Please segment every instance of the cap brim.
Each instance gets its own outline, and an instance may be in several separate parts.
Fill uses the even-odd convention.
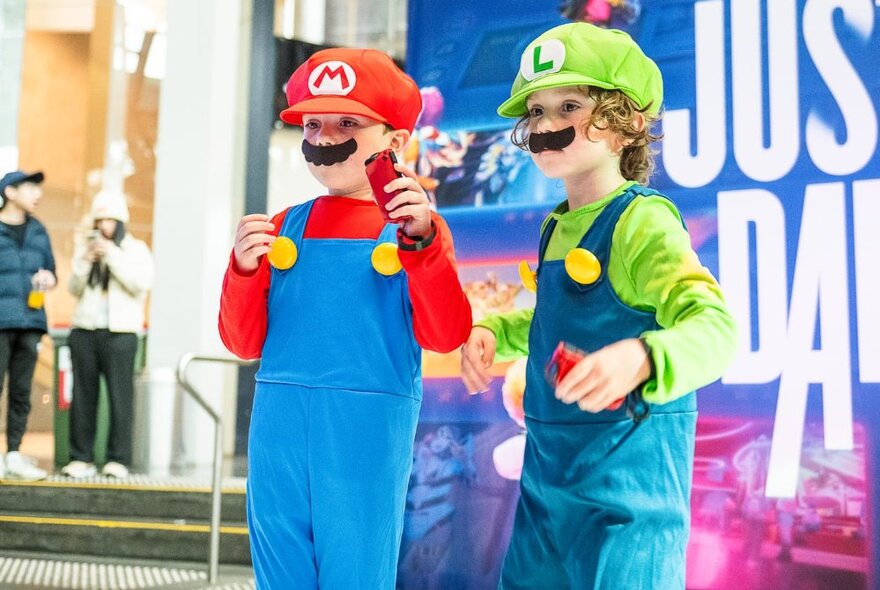
[[[35,183],[42,183],[45,177],[43,172],[36,172],[29,175],[21,181],[22,183],[26,182]]]
[[[517,118],[527,114],[526,100],[529,95],[539,90],[551,88],[587,85],[607,89],[613,89],[612,85],[581,74],[569,73],[558,73],[544,76],[527,84],[498,107],[497,112],[500,116],[511,118]]]
[[[3,177],[2,181],[0,181],[0,194],[8,187],[14,187],[24,183],[33,183],[38,184],[44,182],[44,174],[40,171],[20,177],[11,173]],[[20,173],[22,171],[15,171]]]
[[[281,120],[292,125],[302,125],[302,115],[307,114],[347,114],[367,117],[382,123],[388,123],[386,119],[360,102],[343,97],[335,96],[319,96],[294,104],[280,113]]]

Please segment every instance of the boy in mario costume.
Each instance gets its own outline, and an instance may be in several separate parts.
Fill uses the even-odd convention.
[[[257,374],[249,443],[248,518],[257,588],[279,590],[377,590],[394,588],[413,445],[421,399],[421,347],[443,352],[454,350],[468,338],[472,312],[458,280],[451,235],[442,217],[430,211],[428,199],[410,169],[395,165],[402,176],[385,186],[387,192],[402,191],[385,206],[395,223],[385,223],[373,196],[363,163],[373,154],[389,147],[399,154],[408,142],[421,108],[419,88],[387,55],[377,50],[331,49],[318,52],[294,72],[287,86],[288,105],[281,120],[304,127],[303,152],[311,174],[329,190],[327,195],[287,209],[274,217],[247,215],[239,223],[221,297],[220,333],[228,349],[242,358],[263,358]]]

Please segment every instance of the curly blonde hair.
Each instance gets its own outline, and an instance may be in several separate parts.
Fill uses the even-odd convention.
[[[653,133],[652,128],[660,118],[659,114],[648,114],[649,105],[640,109],[633,100],[617,89],[610,90],[589,86],[577,86],[578,90],[594,101],[595,105],[589,119],[584,125],[582,131],[588,138],[591,127],[601,130],[610,129],[628,144],[621,150],[619,169],[625,179],[647,184],[655,168],[654,156],[658,152],[650,145],[662,139],[662,135]],[[527,114],[518,120],[511,134],[511,141],[522,150],[528,150],[528,131],[529,115]],[[636,113],[641,113],[646,123],[638,130],[636,123]]]

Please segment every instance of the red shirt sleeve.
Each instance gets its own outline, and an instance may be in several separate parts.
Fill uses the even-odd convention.
[[[257,270],[250,274],[244,273],[238,267],[232,253],[224,278],[221,293],[219,321],[219,330],[222,341],[229,351],[243,359],[255,359],[260,357],[267,330],[268,312],[267,303],[270,281],[270,271],[267,260],[263,257]],[[270,220],[275,226],[272,234],[277,235],[287,211],[285,210]]]
[[[463,344],[470,334],[472,323],[472,313],[470,304],[461,287],[455,261],[452,235],[445,221],[440,215],[432,212],[432,217],[436,231],[434,241],[421,251],[398,250],[401,263],[408,275],[410,297],[413,307],[413,320],[416,340],[423,348],[438,352],[450,352]],[[401,240],[407,241],[406,237],[402,235]]]

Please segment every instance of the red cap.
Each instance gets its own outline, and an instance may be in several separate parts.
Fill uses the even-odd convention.
[[[390,125],[394,128],[412,131],[422,107],[422,101],[418,86],[410,77],[400,70],[387,54],[379,50],[363,49],[331,48],[317,52],[294,72],[288,82],[286,90],[289,108],[280,113],[280,118],[288,124],[302,125],[302,114],[348,114],[365,116]]]

